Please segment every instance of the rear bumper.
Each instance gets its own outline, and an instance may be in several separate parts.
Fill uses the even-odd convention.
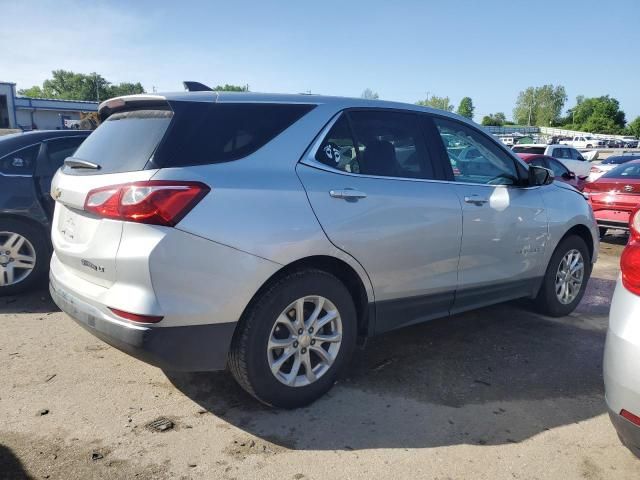
[[[640,459],[640,428],[636,426],[620,415],[609,408],[609,415],[612,423],[617,432],[620,439],[625,446],[635,455]]]
[[[168,327],[146,326],[114,318],[109,318],[104,312],[82,299],[80,295],[65,288],[51,274],[50,281],[50,293],[55,303],[79,324],[95,336],[112,346],[134,357],[167,371],[203,371],[220,370],[225,368],[227,355],[235,328],[237,322]]]

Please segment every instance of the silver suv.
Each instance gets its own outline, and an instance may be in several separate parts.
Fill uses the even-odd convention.
[[[408,104],[315,96],[187,92],[174,94],[129,96],[110,100],[99,106],[102,123],[55,175],[51,193],[56,202],[52,239],[55,251],[51,260],[50,289],[56,303],[86,329],[113,346],[164,369],[197,371],[229,368],[241,386],[263,403],[289,408],[308,404],[326,392],[346,365],[359,338],[515,298],[529,297],[545,315],[568,315],[581,300],[598,250],[598,231],[588,201],[570,186],[554,182],[549,170],[528,166],[475,124],[455,115]]]

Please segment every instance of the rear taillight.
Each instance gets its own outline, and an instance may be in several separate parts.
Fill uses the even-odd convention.
[[[198,182],[148,181],[137,182],[98,188],[90,191],[87,195],[84,207],[85,211],[91,212],[101,217],[126,221],[167,226],[175,226],[211,189],[207,186]]]
[[[630,235],[629,240],[621,256],[620,262],[622,282],[625,288],[636,295],[640,295],[640,208],[634,212],[630,218]]]

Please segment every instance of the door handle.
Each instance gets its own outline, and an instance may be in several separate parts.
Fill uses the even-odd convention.
[[[346,188],[347,189],[330,190],[329,193],[331,197],[341,199],[350,200],[354,200],[366,198],[367,194],[363,192],[352,189]]]
[[[474,194],[474,195],[469,196],[465,196],[464,199],[465,203],[473,204],[479,206],[480,206],[489,202],[489,200],[487,199]]]

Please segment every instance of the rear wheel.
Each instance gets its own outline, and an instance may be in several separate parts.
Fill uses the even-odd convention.
[[[581,237],[573,235],[563,239],[554,252],[549,263],[539,292],[535,300],[536,309],[547,316],[558,317],[567,315],[573,311],[579,303],[583,296],[591,273],[591,260],[586,243]]]
[[[41,279],[46,272],[49,262],[49,248],[42,231],[35,226],[28,223],[12,219],[1,219],[0,224],[0,296],[16,294],[24,291],[30,288]]]
[[[276,282],[268,288],[253,301],[241,320],[233,340],[229,356],[229,367],[234,377],[245,390],[263,403],[273,406],[287,408],[297,408],[311,403],[329,390],[352,354],[356,338],[356,313],[353,301],[348,290],[335,276],[323,271],[310,269],[290,274]]]

